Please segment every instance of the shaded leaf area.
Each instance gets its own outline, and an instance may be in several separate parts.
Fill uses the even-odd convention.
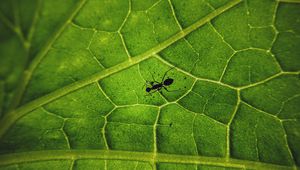
[[[0,85],[0,115],[2,118],[2,115],[7,109],[9,105],[13,98],[15,91],[14,91],[17,85],[21,75],[26,63],[26,57],[25,59],[26,54],[25,50],[22,50],[23,47],[18,38],[14,33],[1,27],[1,34],[0,51],[1,55],[0,70],[0,78],[1,76]],[[19,48],[19,50],[12,50],[11,47]]]
[[[0,65],[1,88],[0,95],[1,96],[0,103],[0,113],[4,113],[18,105],[17,98],[18,89],[26,74],[28,74],[29,66],[31,62],[38,54],[41,49],[46,46],[53,34],[59,27],[69,14],[76,1],[71,1],[68,3],[60,4],[60,2],[32,0],[4,0],[0,2],[0,21],[1,37],[0,54],[1,52]],[[54,8],[56,12],[52,12]]]
[[[200,1],[195,0],[126,1],[122,0],[102,1],[98,0],[76,1],[62,4],[57,1],[40,1],[28,0],[20,2],[16,0],[9,3],[1,1],[0,50],[1,57],[0,72],[0,103],[1,111],[6,114],[23,114],[12,122],[10,127],[0,139],[1,169],[83,169],[91,168],[108,169],[257,169],[262,167],[269,169],[281,167],[287,169],[300,166],[300,142],[299,127],[300,110],[299,51],[300,5],[296,3],[254,0],[242,1],[217,16],[201,20],[221,8],[227,6],[233,1],[212,0]],[[10,165],[5,157],[13,153],[26,153],[32,151],[48,151],[51,150],[84,150],[127,151],[133,154],[140,153],[148,153],[153,154],[151,159],[137,160],[127,157],[125,161],[116,155],[103,159],[70,157],[62,159],[58,154],[57,160],[48,160],[46,155],[41,155],[40,161],[26,162],[22,156]],[[145,90],[146,82],[163,82],[165,77],[174,79],[173,84],[160,91],[149,94]],[[56,94],[55,91],[72,85],[78,88],[65,95]],[[45,104],[40,105],[33,103],[53,94],[59,95]],[[206,158],[203,163],[187,161],[189,156]],[[158,154],[166,154],[173,155],[160,162]],[[93,76],[101,73],[105,75],[96,80]],[[27,106],[33,108],[28,112],[21,113]],[[175,156],[183,156],[187,158],[181,161]],[[90,82],[83,86],[79,86],[79,82]],[[237,163],[230,163],[231,159],[241,161]],[[186,34],[187,29],[192,29],[192,33]],[[139,57],[144,59],[133,64]],[[194,24],[201,21],[201,26]],[[20,105],[19,111],[14,109]],[[24,79],[24,74],[30,76]],[[214,158],[220,159],[215,163]]]

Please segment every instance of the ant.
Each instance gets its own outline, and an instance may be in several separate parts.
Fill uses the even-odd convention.
[[[165,79],[165,77],[169,71],[173,69],[174,67],[165,72],[161,82],[156,81],[151,73],[153,80],[154,81],[148,82],[147,80],[146,84],[150,84],[152,86],[146,88],[146,92],[150,94],[161,90],[163,87],[166,91],[171,92],[167,89],[166,85],[167,86],[171,85],[174,81],[174,79],[170,78]],[[153,91],[153,92],[150,91],[154,90]]]

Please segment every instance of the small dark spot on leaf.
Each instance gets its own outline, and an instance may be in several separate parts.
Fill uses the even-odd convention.
[[[169,127],[172,127],[173,125],[172,121],[169,125]]]
[[[186,86],[183,87],[186,88]]]
[[[187,79],[185,76],[184,79]]]

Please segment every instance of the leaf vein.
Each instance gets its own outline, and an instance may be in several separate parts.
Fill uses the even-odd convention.
[[[7,114],[0,120],[0,126],[1,124],[0,133],[1,138],[9,128],[12,125],[20,118],[25,115],[29,112],[38,107],[50,102],[71,92],[100,80],[101,79],[118,72],[122,70],[138,63],[149,58],[154,54],[164,49],[185,36],[224,12],[241,2],[241,0],[232,0],[225,5],[217,9],[183,30],[174,35],[157,46],[156,46],[142,54],[135,57],[129,60],[107,69],[99,72],[86,78],[82,80],[77,81],[73,83],[63,87],[57,90],[30,102]],[[53,37],[47,44],[45,49],[40,52],[31,65],[28,73],[23,84],[22,84],[20,88],[22,92],[23,91],[34,69],[43,57],[47,50],[55,40]],[[73,17],[76,13],[83,5],[85,1],[80,1],[80,2],[76,9],[72,13],[71,17]],[[62,32],[63,28],[61,28],[58,32],[56,37]],[[67,24],[66,22],[63,26],[65,27]]]
[[[0,155],[0,166],[23,163],[28,162],[40,161],[51,160],[64,160],[75,159],[73,160],[82,159],[104,159],[121,160],[140,161],[149,162],[153,160],[153,153],[147,152],[121,151],[102,150],[47,150],[43,151],[36,151],[16,153],[12,153],[8,154]],[[216,157],[194,156],[186,155],[166,154],[158,153],[154,161],[157,162],[174,163],[197,164],[218,166],[227,167],[231,167],[253,169],[274,169],[272,170],[281,169],[292,169],[292,167],[286,166],[267,163],[235,159],[231,158],[227,160],[227,159]]]

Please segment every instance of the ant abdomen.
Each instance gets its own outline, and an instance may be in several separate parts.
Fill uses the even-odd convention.
[[[167,78],[168,79],[164,80],[163,84],[166,86],[168,86],[172,84],[174,80],[175,79]]]

